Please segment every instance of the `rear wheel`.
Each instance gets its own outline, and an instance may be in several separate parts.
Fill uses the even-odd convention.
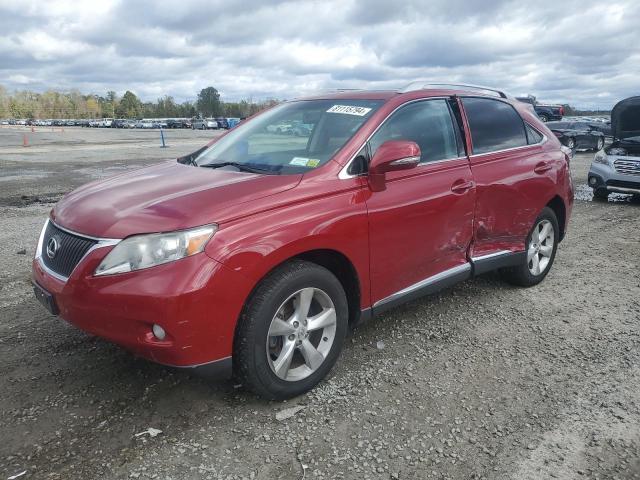
[[[500,270],[503,276],[508,282],[516,285],[527,287],[535,285],[539,283],[546,277],[552,266],[556,254],[559,237],[559,226],[555,212],[546,206],[535,221],[533,229],[530,232],[525,243],[526,247],[526,254],[521,265]]]
[[[542,122],[546,123],[548,121],[548,117],[545,115],[540,115],[539,117]]]
[[[265,398],[274,399],[286,399],[305,393],[322,380],[334,365],[341,352],[347,330],[348,310],[346,295],[341,284],[333,274],[323,267],[306,261],[294,261],[280,267],[260,283],[243,311],[234,342],[234,374],[249,389]]]
[[[598,151],[602,150],[602,149],[604,145],[604,139],[601,137],[599,137],[597,141],[596,148],[595,150]]]
[[[576,145],[575,140],[575,139],[571,137],[567,139],[567,144],[566,146],[571,149],[574,149]]]

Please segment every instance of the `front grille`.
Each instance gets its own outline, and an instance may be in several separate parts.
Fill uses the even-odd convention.
[[[636,175],[640,176],[640,160],[630,160],[617,158],[614,162],[614,166],[617,173],[628,175]]]
[[[64,277],[68,277],[79,262],[84,256],[98,241],[72,234],[60,229],[49,221],[43,239],[41,257],[44,264],[54,272]]]

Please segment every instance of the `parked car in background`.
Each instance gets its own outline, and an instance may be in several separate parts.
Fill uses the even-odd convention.
[[[588,174],[588,182],[592,189],[596,198],[606,199],[611,192],[625,193],[640,196],[640,95],[622,100],[615,105],[611,114],[611,123],[613,142],[595,155]]]
[[[547,126],[559,139],[564,145],[571,149],[580,149],[593,150],[597,151],[603,149],[605,142],[605,137],[603,133],[593,127],[590,123],[584,122],[571,122],[563,121],[561,122],[548,122]]]
[[[216,117],[215,119],[218,124],[218,127],[224,129],[228,129],[230,128],[228,123],[227,118],[223,117]]]
[[[564,113],[564,107],[561,105],[549,105],[538,103],[534,96],[529,96],[527,97],[519,97],[516,99],[522,102],[527,103],[533,106],[535,112],[541,121],[545,122],[552,121],[559,121],[563,119]]]
[[[171,366],[225,376],[233,372],[241,384],[265,397],[281,399],[303,394],[323,379],[338,359],[349,327],[402,303],[496,269],[510,282],[527,287],[540,283],[550,270],[570,217],[574,195],[567,155],[557,139],[530,109],[500,91],[461,86],[432,86],[419,82],[399,91],[342,92],[284,103],[260,113],[191,155],[85,185],[61,198],[44,224],[33,263],[34,292],[47,309],[86,331],[119,344],[148,359]],[[271,126],[288,125],[302,118],[313,127],[308,141],[282,136]]]
[[[154,128],[154,123],[150,120],[139,120],[135,125],[136,128],[145,129],[150,129]]]
[[[204,119],[196,119],[192,120],[192,129],[206,130],[207,129],[218,129],[219,126],[216,120],[212,118],[208,118]]]
[[[227,118],[228,128],[233,128],[238,124],[240,123],[240,118],[234,117],[230,117],[232,118]]]

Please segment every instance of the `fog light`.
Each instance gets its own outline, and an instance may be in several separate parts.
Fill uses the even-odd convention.
[[[152,331],[155,337],[160,340],[164,340],[166,336],[166,332],[164,330],[160,325],[156,324],[154,324],[152,328]]]
[[[594,186],[597,184],[597,179],[594,177],[590,177],[589,180],[589,185]]]

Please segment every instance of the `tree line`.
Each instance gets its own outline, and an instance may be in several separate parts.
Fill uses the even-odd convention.
[[[201,90],[195,101],[177,102],[171,95],[166,95],[153,102],[142,101],[136,94],[128,90],[120,98],[115,91],[108,91],[105,95],[83,94],[77,90],[62,92],[51,90],[40,93],[27,90],[22,90],[9,93],[7,89],[0,85],[0,118],[34,119],[68,119],[125,118],[131,119],[150,118],[190,118],[199,116],[206,117],[246,117],[279,102],[272,100],[255,102],[250,99],[237,102],[223,102],[215,87],[207,87]]]

